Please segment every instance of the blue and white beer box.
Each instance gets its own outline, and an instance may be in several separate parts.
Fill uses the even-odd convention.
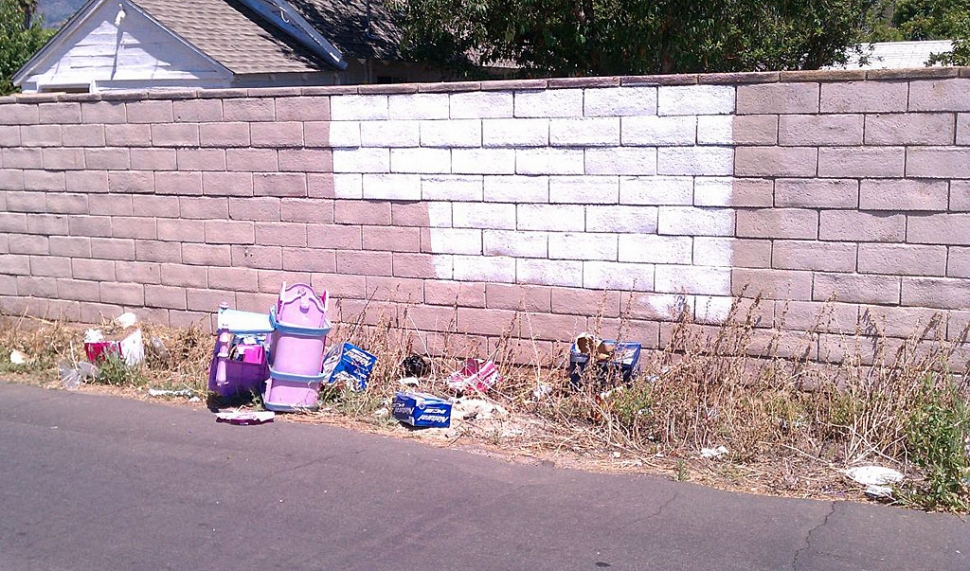
[[[450,428],[452,405],[450,401],[429,394],[416,392],[396,392],[392,410],[393,415],[397,420],[415,427]]]
[[[324,360],[322,369],[324,382],[332,383],[342,383],[353,390],[360,391],[366,389],[369,377],[377,360],[376,356],[350,343],[342,343],[333,347],[327,354]]]

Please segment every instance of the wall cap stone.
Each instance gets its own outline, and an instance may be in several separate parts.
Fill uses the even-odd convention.
[[[516,91],[573,88],[593,88],[647,86],[718,85],[738,85],[763,83],[913,80],[964,77],[970,77],[970,67],[935,67],[923,68],[880,70],[829,70],[723,73],[588,77],[569,77],[563,78],[422,83],[291,87],[123,91],[88,94],[41,93],[22,94],[0,97],[0,105],[22,103],[163,100],[319,96],[366,94],[455,93],[474,91]]]

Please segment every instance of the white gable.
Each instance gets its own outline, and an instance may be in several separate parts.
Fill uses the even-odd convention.
[[[89,13],[47,47],[22,82],[23,92],[53,90],[59,87],[78,87],[89,86],[92,92],[116,89],[142,89],[152,87],[222,87],[230,84],[231,73],[184,42],[127,2],[106,1],[95,4]]]

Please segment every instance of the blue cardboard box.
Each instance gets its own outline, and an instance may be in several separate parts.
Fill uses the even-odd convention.
[[[594,381],[601,385],[614,384],[620,381],[628,384],[638,372],[639,366],[639,358],[642,347],[641,343],[623,342],[618,343],[612,340],[604,340],[600,346],[610,348],[609,358],[594,361],[595,372],[593,374]],[[571,383],[574,388],[579,388],[582,384],[584,373],[592,356],[581,351],[575,342],[570,349],[570,361],[568,371]]]
[[[330,383],[343,383],[354,390],[359,391],[366,389],[368,380],[376,361],[377,357],[350,343],[336,345],[327,353],[322,367],[323,381]]]
[[[445,428],[450,427],[452,402],[425,393],[411,392],[396,392],[392,408],[392,414],[397,420],[415,427]]]

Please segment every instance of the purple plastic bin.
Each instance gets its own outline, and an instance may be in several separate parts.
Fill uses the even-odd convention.
[[[266,382],[266,389],[263,404],[266,409],[279,412],[308,411],[318,411],[318,395],[321,385],[322,375],[318,374],[312,377],[307,377],[299,375],[289,375],[277,372],[270,368],[270,377]]]
[[[312,288],[305,284],[294,284],[288,287],[284,284],[277,305],[270,312],[270,321],[274,329],[272,337],[271,364],[274,370],[286,374],[310,377],[320,374],[325,349],[326,337],[332,327],[326,315],[327,305],[327,293],[318,298]]]
[[[228,356],[228,348],[222,340],[226,330],[220,330],[217,335],[213,356],[210,365],[208,384],[209,391],[217,393],[220,397],[230,397],[250,393],[260,393],[263,387],[263,383],[269,375],[268,363],[265,358],[265,352],[262,352],[262,358],[256,363],[231,360]]]

